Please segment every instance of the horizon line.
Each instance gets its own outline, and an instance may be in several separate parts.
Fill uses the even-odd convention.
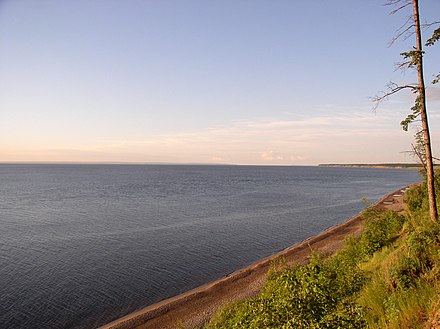
[[[413,162],[394,162],[372,163],[330,163],[308,164],[252,164],[216,163],[194,162],[134,162],[126,161],[128,162],[120,161],[0,161],[0,165],[10,165],[33,164],[62,164],[69,165],[73,164],[96,165],[190,165],[213,166],[271,166],[282,167],[299,166],[303,167],[308,166],[370,166],[393,165],[413,165],[417,166],[421,164]]]

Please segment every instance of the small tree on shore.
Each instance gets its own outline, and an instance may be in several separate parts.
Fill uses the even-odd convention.
[[[387,84],[388,91],[374,98],[377,107],[381,101],[394,94],[402,90],[409,89],[416,95],[414,105],[411,109],[411,112],[401,123],[403,130],[407,131],[410,124],[420,117],[422,128],[415,136],[424,136],[418,142],[422,140],[423,148],[418,147],[419,158],[422,159],[426,172],[429,201],[429,209],[431,220],[438,221],[438,215],[436,201],[436,195],[434,185],[434,175],[433,160],[426,104],[426,90],[423,72],[423,63],[424,53],[422,45],[422,36],[419,11],[419,0],[391,0],[386,4],[398,7],[390,13],[393,14],[409,6],[413,6],[413,13],[402,28],[398,32],[392,42],[405,35],[415,36],[415,45],[411,51],[401,53],[404,60],[399,66],[401,68],[412,68],[417,70],[418,82],[415,84],[399,85],[394,83]],[[437,29],[431,38],[427,41],[426,45],[433,45],[440,37],[440,29]],[[438,83],[440,79],[440,74],[438,74],[432,83]]]

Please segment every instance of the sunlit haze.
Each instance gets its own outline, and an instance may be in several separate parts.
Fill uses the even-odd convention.
[[[412,38],[387,45],[411,11],[388,15],[392,8],[383,5],[385,0],[288,1],[236,0],[209,1],[87,0],[2,0],[0,4],[0,162],[98,162],[260,164],[269,165],[312,165],[320,163],[362,163],[411,162],[416,161],[405,152],[410,149],[414,131],[403,132],[399,123],[409,112],[413,102],[412,93],[402,93],[391,98],[374,111],[371,99],[391,81],[405,83],[417,81],[414,72],[395,71],[400,52],[411,49]],[[425,73],[428,90],[428,109],[434,155],[440,155],[440,88],[429,83],[440,70],[440,45],[426,48]],[[439,20],[440,0],[420,1],[422,21]],[[424,40],[430,36],[432,29],[425,32]]]

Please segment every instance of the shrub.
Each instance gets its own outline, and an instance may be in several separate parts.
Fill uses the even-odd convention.
[[[375,211],[373,212],[367,212],[365,215],[367,219],[364,226],[364,233],[361,235],[359,248],[362,253],[367,256],[371,255],[375,252],[383,247],[392,243],[394,238],[398,235],[405,221],[405,217],[394,212],[390,211],[384,212]]]
[[[277,272],[273,270],[260,296],[240,304],[235,305],[225,310],[212,321],[208,328],[339,328],[359,328],[365,325],[359,307],[355,305],[351,297],[354,292],[359,290],[363,283],[363,276],[358,267],[348,259],[348,253],[337,257],[325,258],[321,255],[313,254],[308,265],[297,265],[290,269]]]
[[[426,327],[434,307],[440,298],[440,224],[430,221],[427,211],[427,197],[423,186],[411,188],[404,196],[410,210],[410,217],[405,217],[390,211],[366,211],[364,229],[360,236],[347,238],[343,249],[335,255],[327,258],[314,253],[307,265],[296,265],[290,268],[284,263],[276,264],[270,271],[264,289],[260,295],[252,299],[226,307],[209,323],[208,328],[397,328],[419,328]],[[440,181],[437,177],[436,183],[440,188]]]
[[[404,201],[408,207],[408,208],[412,213],[421,209],[423,204],[423,200],[427,198],[426,186],[414,186],[412,187],[404,193]]]

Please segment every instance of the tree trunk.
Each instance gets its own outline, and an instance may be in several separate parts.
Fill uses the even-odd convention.
[[[423,53],[421,35],[418,0],[413,0],[414,18],[416,37],[416,50],[418,54],[417,68],[418,74],[418,83],[420,102],[420,109],[426,156],[427,180],[427,184],[429,200],[429,207],[431,220],[437,221],[438,217],[436,202],[436,199],[434,183],[434,172],[432,155],[429,128],[426,107],[426,97],[423,70]]]

